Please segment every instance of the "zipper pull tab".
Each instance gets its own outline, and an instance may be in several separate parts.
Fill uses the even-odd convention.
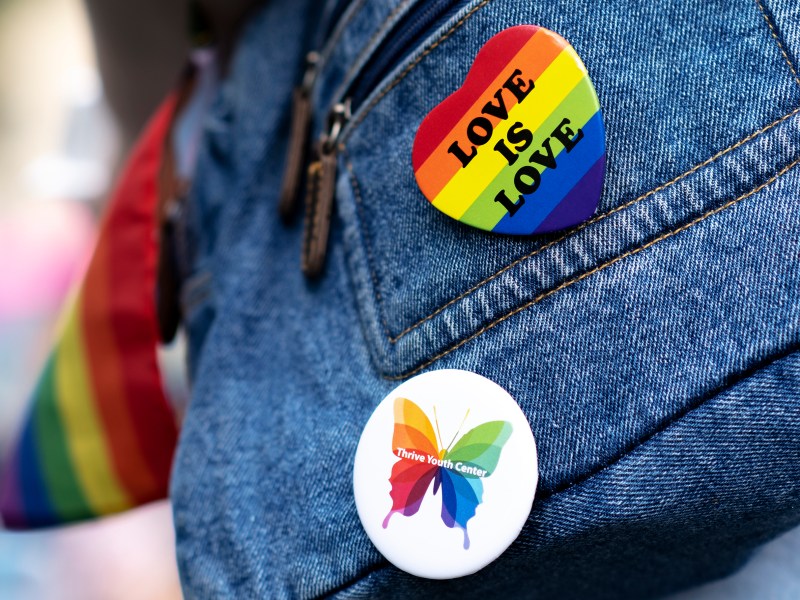
[[[322,272],[326,257],[332,214],[332,210],[335,193],[338,149],[338,139],[344,126],[350,118],[350,99],[334,106],[329,117],[329,131],[320,138],[316,148],[316,159],[309,165],[306,201],[306,208],[301,261],[303,273],[310,278],[318,277]]]
[[[294,89],[292,99],[292,115],[287,155],[283,177],[279,205],[280,216],[285,220],[289,220],[294,212],[302,175],[302,168],[305,163],[312,109],[311,102],[311,92],[317,73],[317,65],[319,61],[319,53],[310,51],[306,56],[306,67],[302,83]]]

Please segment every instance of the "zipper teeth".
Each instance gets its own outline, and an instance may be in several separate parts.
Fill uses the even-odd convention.
[[[375,90],[367,94],[357,111],[355,120],[350,114],[350,94],[354,94],[355,83],[377,51],[389,41],[388,48],[400,47],[419,39],[419,35],[426,34],[437,19],[428,23],[416,21],[417,27],[409,28],[413,35],[403,37],[403,27],[396,27],[405,16],[415,16],[408,10],[421,0],[403,0],[391,13],[385,22],[371,38],[358,57],[334,95],[333,102],[329,105],[327,127],[320,136],[318,144],[318,159],[309,167],[306,202],[306,220],[304,224],[301,257],[302,269],[307,277],[318,277],[323,269],[329,241],[332,208],[335,194],[338,150],[344,147],[344,140],[363,117],[386,92],[394,87],[394,83],[384,84],[390,74],[408,62],[403,75],[428,54],[444,39],[459,27],[467,18],[491,0],[473,0],[475,6],[453,27],[442,37],[409,61],[409,53],[398,54],[398,64],[392,66],[395,56],[387,58],[386,67],[379,62],[371,79],[379,82]],[[322,65],[328,57],[334,44],[329,40],[319,61]],[[318,93],[319,82],[315,80],[310,94]],[[438,16],[449,20],[447,12],[441,12]],[[347,22],[352,17],[352,13],[343,21]],[[438,11],[427,10],[424,15]],[[343,25],[336,29],[341,32]],[[319,73],[319,67],[313,71]]]
[[[367,113],[373,108],[375,103],[395,86],[403,76],[431,52],[443,41],[459,28],[475,13],[489,4],[493,0],[474,0],[464,6],[458,14],[467,10],[456,23],[432,44],[419,52],[410,54],[390,71],[373,90],[364,99],[342,128],[338,138],[338,147],[343,147],[353,130],[355,126],[359,125]],[[406,68],[398,78],[391,84],[385,83],[389,75],[405,63],[409,63]]]
[[[333,100],[329,105],[329,112],[335,105],[343,102],[352,84],[359,76],[363,68],[385,40],[387,35],[394,27],[409,11],[416,4],[425,2],[422,0],[402,0],[392,11],[378,30],[372,36],[356,58],[353,64],[332,96]]]
[[[427,0],[417,4],[409,10],[399,19],[391,33],[382,40],[379,51],[373,52],[350,85],[348,94],[351,98],[354,106],[358,107],[380,81],[408,56],[432,32],[460,9],[469,0]]]

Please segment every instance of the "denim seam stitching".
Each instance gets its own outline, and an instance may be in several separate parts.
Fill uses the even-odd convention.
[[[700,223],[708,218],[717,214],[731,207],[762,190],[776,181],[792,169],[800,164],[800,157],[779,171],[769,179],[752,190],[705,213],[691,221],[675,229],[665,233],[642,245],[605,262],[582,274],[566,281],[552,289],[537,296],[528,302],[508,312],[504,315],[479,329],[465,338],[414,368],[398,375],[381,374],[386,380],[401,380],[414,375],[450,353],[476,338],[503,322],[562,290],[591,276],[631,256],[635,255]]]
[[[764,6],[762,0],[754,0],[760,11],[770,30],[771,35],[777,44],[780,51],[793,76],[795,82],[800,86],[800,77],[786,51],[784,46],[779,37],[773,20],[768,14]]]
[[[371,51],[373,43],[394,24],[393,19],[414,0],[402,0],[384,20],[384,25],[374,32],[368,41],[363,47],[362,51],[356,56],[351,67],[346,74],[333,96],[335,99],[343,96],[342,89],[345,85],[349,85],[348,82],[353,75],[359,64],[365,56]]]
[[[471,294],[517,265],[547,250],[555,245],[576,234],[587,227],[634,205],[663,190],[668,188],[701,169],[711,164],[726,154],[762,135],[771,129],[800,112],[800,107],[776,120],[732,145],[724,149],[708,159],[696,165],[684,173],[628,202],[590,219],[567,233],[524,256],[517,259],[478,283],[440,307],[424,318],[402,331],[395,337],[390,339],[393,343],[420,326],[463,298]]]
[[[363,244],[366,251],[368,264],[378,308],[379,317],[384,329],[384,333],[391,342],[393,340],[385,314],[385,310],[382,296],[378,282],[374,256],[371,249],[371,245],[368,235],[366,227],[364,226],[365,220],[363,212],[363,201],[359,185],[354,172],[353,166],[346,148],[342,148],[345,158],[345,164],[350,178],[359,217],[361,221],[359,228],[364,239]]]
[[[393,344],[456,302],[469,295],[517,264],[531,258],[579,232],[588,226],[631,206],[665,189],[713,162],[744,144],[756,138],[800,112],[799,107],[721,151],[670,181],[657,187],[642,195],[601,215],[594,217],[562,236],[507,265],[441,306],[425,317],[401,331],[397,336],[392,336],[381,308],[381,319],[388,341]],[[425,50],[411,63],[375,98],[364,109],[350,124],[349,131],[339,146],[340,151],[345,151],[347,139],[365,119],[375,106],[434,50],[459,29],[472,16],[493,0],[484,0],[480,4],[476,5],[433,44]],[[796,82],[800,85],[800,80],[771,22],[765,12],[760,0],[755,0],[765,19],[788,65],[795,77]],[[376,287],[376,296],[381,307],[384,304]],[[346,165],[352,174],[352,165],[349,161]],[[374,271],[371,279],[376,280]],[[355,181],[354,175],[350,178]]]
[[[622,454],[596,466],[595,470],[570,482],[556,488],[551,493],[543,492],[537,495],[541,502],[569,491],[576,487],[586,483],[607,470],[616,466],[639,449],[684,420],[686,418],[738,384],[754,376],[778,361],[793,355],[798,352],[798,348],[793,346],[767,358],[754,369],[750,367],[743,369],[738,376],[733,377],[707,396],[702,398],[695,406],[690,401],[689,408],[682,412],[678,411],[672,417],[667,419],[650,433],[643,436]],[[368,567],[361,574],[317,598],[331,598],[348,590],[357,585],[373,574],[381,570],[392,566],[385,558],[381,561]]]
[[[354,131],[378,103],[412,71],[432,52],[440,45],[456,32],[470,18],[477,12],[489,4],[493,0],[484,0],[475,6],[429,47],[425,50],[399,74],[387,86],[378,96],[373,99],[349,125],[350,132]],[[350,137],[348,132],[346,137]]]
[[[321,68],[325,66],[331,55],[338,45],[342,36],[353,20],[363,7],[367,0],[357,0],[354,4],[352,11],[349,15],[345,14],[339,22],[335,24],[332,32],[328,39],[321,42],[322,47],[320,51],[324,52],[321,56],[317,67]]]
[[[394,345],[402,338],[459,301],[475,292],[507,271],[547,250],[578,233],[587,227],[634,205],[670,187],[747,143],[759,137],[787,120],[800,113],[800,106],[788,113],[719,152],[669,181],[645,193],[630,201],[592,218],[545,245],[515,260],[479,282],[396,335],[392,336],[383,310],[383,299],[377,284],[377,278],[369,240],[365,238],[365,242],[376,298],[380,307],[381,319],[388,341]],[[353,166],[345,145],[341,145],[340,149],[345,153],[347,167],[355,194],[357,203],[361,202],[361,194]],[[359,203],[362,222],[364,221],[362,207]]]

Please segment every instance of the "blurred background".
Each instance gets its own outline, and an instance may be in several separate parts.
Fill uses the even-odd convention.
[[[35,382],[54,340],[61,306],[88,264],[105,198],[123,156],[139,128],[172,84],[182,63],[185,36],[180,2],[166,3],[165,17],[149,27],[137,28],[139,49],[131,42],[131,55],[140,57],[141,68],[132,73],[112,46],[108,45],[102,67],[119,71],[113,112],[101,79],[89,13],[81,0],[0,0],[0,464],[6,459]],[[163,502],[101,521],[58,529],[24,533],[0,532],[0,598],[18,600],[54,598],[97,599],[181,599],[174,554],[174,540],[168,503]],[[167,352],[164,359],[174,378],[181,379],[181,359]],[[147,3],[128,3],[132,14]],[[130,18],[122,8],[118,18]]]
[[[104,201],[121,160],[147,117],[173,84],[187,49],[184,7],[179,1],[61,0],[0,0],[0,465],[5,460],[37,376],[42,367],[55,335],[59,312],[72,286],[79,280],[91,254]],[[93,600],[176,599],[181,597],[174,555],[174,539],[168,502],[160,502],[120,515],[84,524],[27,533],[0,532],[0,599],[31,600],[44,598]],[[749,599],[800,600],[800,531],[792,532],[763,548],[746,569],[733,577],[681,595],[674,600]],[[160,355],[173,400],[180,403],[186,394],[180,342]]]

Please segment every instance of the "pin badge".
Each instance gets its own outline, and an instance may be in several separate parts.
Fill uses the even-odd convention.
[[[587,220],[596,210],[602,189],[605,166],[605,135],[598,99],[584,64],[570,44],[551,30],[531,25],[518,25],[496,34],[481,48],[462,86],[432,110],[422,122],[416,134],[412,155],[416,180],[423,194],[438,210],[467,225],[495,233],[531,235],[567,228]]]
[[[470,371],[440,370],[419,375],[401,384],[379,404],[365,427],[357,449],[354,468],[354,492],[358,513],[366,532],[379,551],[398,568],[418,576],[436,579],[454,578],[474,573],[499,557],[517,537],[529,515],[538,479],[537,449],[526,417],[509,393],[494,382]]]

